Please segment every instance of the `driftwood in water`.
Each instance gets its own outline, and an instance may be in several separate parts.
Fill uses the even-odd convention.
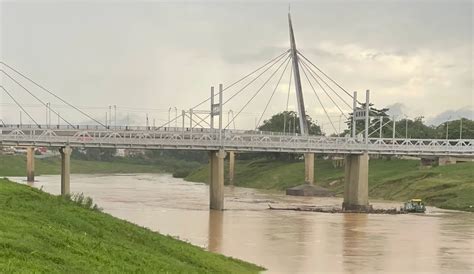
[[[333,213],[357,213],[380,214],[404,214],[408,213],[405,211],[401,211],[394,208],[390,209],[371,209],[366,211],[344,210],[341,208],[337,208],[333,207],[331,208],[327,208],[311,206],[288,207],[272,207],[269,203],[268,206],[271,211],[272,210],[277,210],[300,211],[312,212]]]

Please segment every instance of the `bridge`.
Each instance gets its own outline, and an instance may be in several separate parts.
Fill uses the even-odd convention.
[[[366,91],[365,103],[357,100],[357,92],[350,93],[297,50],[290,14],[288,16],[291,48],[237,81],[225,87],[220,84],[217,94],[212,86],[210,97],[171,120],[161,126],[134,126],[112,125],[111,116],[103,123],[57,95],[6,63],[0,62],[5,69],[0,70],[5,76],[41,103],[47,107],[51,120],[51,112],[58,116],[58,125],[52,125],[50,121],[45,124],[39,124],[5,86],[0,87],[28,117],[34,123],[26,124],[1,123],[0,128],[0,146],[27,146],[27,181],[34,181],[34,147],[39,146],[59,148],[62,157],[61,192],[64,196],[70,192],[70,157],[72,148],[172,149],[209,151],[210,163],[210,209],[224,210],[224,159],[228,153],[231,165],[230,171],[233,175],[235,152],[267,152],[300,153],[304,154],[305,164],[305,184],[314,185],[314,153],[345,155],[345,183],[343,209],[365,210],[369,207],[368,192],[368,168],[369,154],[391,155],[444,156],[474,156],[474,139],[413,139],[396,137],[395,119],[386,121],[386,117],[373,117],[370,100],[370,91]],[[251,130],[233,129],[229,127],[280,69],[283,70],[259,120],[259,124],[266,111],[284,74],[290,66],[290,87],[293,80],[296,95],[299,125],[293,124],[294,131],[270,132],[259,130],[257,126]],[[336,130],[326,108],[316,90],[318,86],[343,115],[350,121],[350,134],[333,136],[311,135],[302,91],[301,70],[332,126]],[[12,75],[16,75],[48,93],[96,124],[90,125],[79,125],[72,123],[55,111]],[[260,77],[275,67],[277,68],[227,124],[223,125],[223,106],[240,94]],[[382,136],[383,127],[392,127],[392,137],[388,138]],[[225,102],[223,94],[232,88],[237,89]],[[209,110],[199,110],[204,103],[209,103]],[[218,126],[214,127],[214,119],[218,117]],[[179,119],[181,126],[170,126],[173,122],[177,124]],[[349,107],[349,112],[343,111],[345,106]],[[287,111],[290,93],[288,88]],[[379,137],[370,137],[379,132]],[[357,129],[363,123],[363,129]],[[347,101],[352,100],[352,107]]]

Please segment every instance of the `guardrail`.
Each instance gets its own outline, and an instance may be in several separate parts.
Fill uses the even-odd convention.
[[[155,149],[217,150],[222,149],[240,151],[256,151],[299,153],[312,152],[317,153],[358,154],[366,152],[373,154],[439,155],[464,156],[474,157],[474,140],[470,139],[451,140],[437,139],[406,139],[370,138],[367,143],[362,139],[341,137],[286,135],[273,132],[269,135],[264,132],[233,130],[223,130],[221,138],[218,131],[212,129],[194,130],[186,130],[182,128],[168,128],[164,130],[130,129],[123,130],[91,129],[86,127],[82,129],[74,129],[65,127],[58,129],[45,129],[37,127],[0,127],[0,144],[6,146],[42,146],[61,147],[67,145],[74,147],[99,147],[122,148]]]

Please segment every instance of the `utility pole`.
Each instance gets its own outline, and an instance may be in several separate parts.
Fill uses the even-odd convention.
[[[339,119],[338,132],[338,136],[342,135],[341,134],[341,121],[342,115],[343,114],[339,115]]]
[[[356,119],[357,101],[357,91],[354,91],[353,94],[353,105],[352,122],[352,138],[356,138],[356,128],[357,124]]]
[[[368,90],[366,90],[366,101],[365,118],[365,143],[368,144],[369,123],[370,107],[370,91]]]
[[[446,139],[448,139],[449,133],[449,121],[446,121]]]
[[[406,130],[405,139],[408,139],[408,118],[405,114],[405,118]]]
[[[175,111],[175,128],[177,128],[178,122],[177,124],[178,115],[177,117],[178,111],[177,107],[174,107]]]
[[[167,124],[169,129],[171,121],[170,119],[170,115],[172,108],[173,107],[169,107],[168,112],[168,124]]]
[[[48,104],[50,103],[46,103],[46,107],[45,118],[45,123],[47,126],[48,122]]]
[[[185,119],[186,117],[185,110],[182,110],[182,131],[184,135],[185,129]]]
[[[210,104],[211,102],[210,111],[210,124],[211,132],[214,127],[214,86],[211,86],[211,91]]]
[[[48,103],[49,109],[49,121],[48,122],[50,128],[51,125],[51,111],[52,113],[51,108],[51,103],[50,102]]]
[[[189,110],[189,127],[191,132],[193,129],[193,117],[192,119],[193,115],[193,110],[191,107]]]
[[[223,108],[222,104],[223,102],[223,85],[221,84],[219,84],[219,139],[222,147],[222,126],[223,118],[222,120]]]
[[[392,139],[394,140],[396,136],[396,123],[395,116],[393,116],[393,124],[392,135]]]
[[[383,116],[380,116],[380,123],[379,136],[380,140],[382,137],[382,132],[383,120]]]

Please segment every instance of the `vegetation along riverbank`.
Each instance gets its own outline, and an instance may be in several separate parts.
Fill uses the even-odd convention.
[[[472,162],[433,167],[429,169],[420,169],[420,162],[415,160],[385,159],[371,159],[369,171],[369,198],[404,201],[415,197],[421,198],[429,205],[447,209],[461,210],[474,212],[474,163]],[[270,159],[236,161],[234,185],[238,186],[255,188],[284,190],[289,187],[300,185],[304,180],[304,163],[300,161],[286,161]],[[342,196],[344,172],[343,167],[335,168],[330,160],[317,159],[315,165],[315,174],[316,184],[324,187]],[[202,167],[184,178],[189,181],[202,182],[208,182],[208,167]]]
[[[421,198],[429,205],[447,209],[454,209],[474,212],[474,163],[459,163],[454,165],[440,166],[424,169],[420,168],[420,162],[416,160],[386,159],[371,159],[369,171],[369,198],[403,201],[413,198]],[[194,161],[187,161],[166,156],[156,157],[153,161],[141,159],[112,159],[105,161],[96,161],[73,159],[71,168],[73,173],[156,173],[165,172],[172,173],[177,177],[184,177],[185,180],[197,182],[208,182],[208,167],[204,160]],[[254,158],[242,159],[236,161],[234,185],[238,186],[262,189],[284,190],[289,187],[300,185],[304,180],[304,166],[302,160],[288,160],[264,158]],[[343,168],[339,167],[335,168],[330,160],[317,159],[315,165],[316,184],[329,189],[339,195],[343,193]],[[20,156],[0,155],[0,176],[25,176],[26,157]],[[59,174],[60,170],[59,158],[36,159],[36,174]]]
[[[35,273],[84,273],[105,272],[128,273],[132,272],[157,273],[255,273],[263,269],[249,263],[208,252],[198,247],[149,230],[100,212],[93,204],[92,200],[80,196],[75,199],[51,195],[34,188],[0,179],[0,266],[1,272],[12,273],[16,272]]]

